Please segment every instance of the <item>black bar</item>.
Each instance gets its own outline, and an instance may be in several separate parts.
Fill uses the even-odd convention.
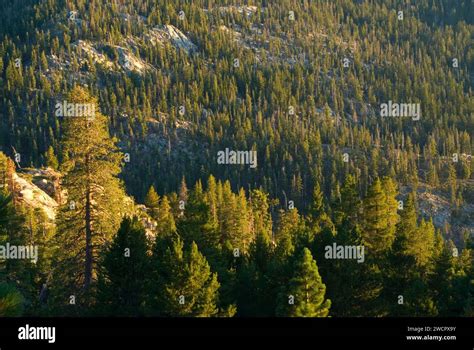
[[[183,338],[191,336],[229,336],[233,337],[252,336],[266,336],[275,339],[285,336],[310,337],[321,338],[321,346],[327,340],[335,344],[345,343],[387,346],[399,344],[406,348],[421,348],[474,349],[474,319],[470,318],[311,318],[0,318],[0,350],[35,347],[54,348],[66,348],[70,345],[78,345],[87,349],[90,344],[114,344],[114,348],[126,347],[131,344],[139,344],[154,343],[153,339],[169,336]],[[18,340],[19,328],[28,325],[38,327],[56,327],[55,342],[51,344],[46,340]],[[408,340],[407,336],[427,336],[455,336],[457,339],[437,340]],[[436,327],[456,327],[454,331],[440,330],[436,331]],[[412,327],[410,332],[407,327]],[[419,332],[412,330],[417,328]]]

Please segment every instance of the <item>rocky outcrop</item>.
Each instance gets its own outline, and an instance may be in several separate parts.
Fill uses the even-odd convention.
[[[197,49],[197,46],[179,29],[172,25],[156,26],[148,33],[147,38],[154,44],[162,44],[165,42],[169,42],[176,47],[184,50],[188,53],[193,52]]]
[[[30,207],[37,209],[42,209],[50,221],[54,222],[56,215],[56,211],[59,205],[57,201],[55,200],[48,194],[40,188],[27,179],[14,172],[13,177],[15,197],[18,202]]]

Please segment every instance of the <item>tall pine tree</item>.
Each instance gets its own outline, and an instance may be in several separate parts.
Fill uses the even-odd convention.
[[[128,212],[127,204],[121,182],[118,178],[122,157],[115,144],[116,140],[109,135],[107,118],[99,112],[97,100],[89,95],[87,91],[80,87],[75,87],[69,94],[67,99],[68,103],[80,105],[89,104],[93,106],[96,112],[94,116],[83,116],[63,117],[62,124],[63,131],[62,144],[63,151],[68,155],[67,161],[62,164],[65,172],[63,180],[63,185],[67,192],[67,203],[62,207],[58,216],[58,229],[57,242],[58,248],[57,265],[62,267],[54,272],[59,294],[64,287],[68,294],[61,296],[63,302],[67,303],[71,295],[75,296],[76,304],[85,303],[91,300],[82,299],[80,294],[87,294],[91,286],[96,279],[96,270],[98,258],[98,248],[107,243],[117,230],[123,215]]]
[[[313,258],[309,249],[304,248],[302,253],[298,260],[295,262],[293,275],[280,297],[277,313],[281,316],[300,317],[327,317],[331,306],[331,301],[325,298],[326,288],[320,276],[316,262]]]

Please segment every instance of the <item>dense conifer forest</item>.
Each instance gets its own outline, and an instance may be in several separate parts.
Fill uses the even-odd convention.
[[[468,0],[278,0],[159,0],[0,0],[0,275],[0,316],[331,317],[368,316],[474,316],[474,164],[472,160],[474,121],[474,4]]]

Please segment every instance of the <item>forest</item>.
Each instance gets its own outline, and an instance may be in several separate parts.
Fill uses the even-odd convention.
[[[336,0],[332,1],[142,0],[0,0],[0,50],[0,316],[295,317],[474,316],[474,166],[472,160],[474,120],[473,78],[474,64],[474,6],[469,0]],[[11,247],[37,247],[38,259],[12,258]],[[241,155],[243,162],[229,160],[229,150]]]

